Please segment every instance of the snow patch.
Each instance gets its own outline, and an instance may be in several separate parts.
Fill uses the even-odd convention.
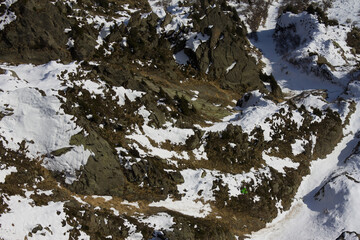
[[[8,175],[12,175],[10,174],[13,173],[17,172],[17,168],[13,166],[9,166],[8,168],[5,164],[1,164],[3,165],[0,165],[0,183],[5,183],[5,180]]]
[[[140,216],[139,221],[148,225],[152,228],[159,230],[171,231],[173,230],[172,226],[175,224],[174,219],[172,216],[164,212],[160,212],[156,214],[148,217],[141,217]]]
[[[292,150],[293,155],[295,156],[300,154],[305,151],[304,146],[304,140],[295,139],[295,143],[291,144]]]
[[[0,217],[0,222],[1,226],[0,231],[0,236],[4,236],[7,239],[24,239],[33,229],[39,225],[40,225],[44,228],[32,234],[37,239],[69,239],[69,231],[73,228],[66,223],[66,215],[63,210],[64,202],[50,202],[46,205],[42,206],[36,206],[32,200],[16,195],[3,199],[8,206],[9,210],[4,212]]]
[[[290,158],[286,158],[282,159],[277,157],[267,155],[265,152],[263,152],[262,157],[265,161],[267,165],[271,167],[280,173],[286,174],[285,169],[284,171],[285,166],[286,168],[290,168],[297,169],[297,168],[299,165],[299,163],[294,163]]]

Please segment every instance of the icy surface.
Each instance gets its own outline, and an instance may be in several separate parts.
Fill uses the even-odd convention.
[[[182,50],[173,55],[173,57],[177,63],[183,65],[187,65],[189,60],[189,58],[184,52],[184,50]]]

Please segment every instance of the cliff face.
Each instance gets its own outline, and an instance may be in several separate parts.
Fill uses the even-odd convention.
[[[332,88],[338,74],[349,70],[356,77],[355,61],[348,52],[346,42],[340,40],[333,59],[342,58],[347,64],[326,69],[332,60],[322,52],[304,55],[313,45],[313,40],[322,37],[324,26],[310,13],[283,13],[277,20],[274,38],[269,38],[274,49],[258,49],[267,33],[259,32],[257,40],[247,38],[257,36],[255,30],[264,23],[270,3],[261,1],[161,1],[71,0],[65,1],[7,0],[1,2],[0,43],[0,154],[0,202],[0,239],[10,232],[9,239],[39,237],[59,239],[105,239],[243,239],[248,234],[263,228],[281,212],[289,209],[304,176],[309,174],[312,160],[326,157],[343,138],[357,113],[357,102],[351,97],[328,98],[328,93],[344,91],[345,87]],[[329,88],[297,86],[293,84],[294,75],[302,73],[292,66],[330,76]],[[11,226],[11,220],[21,215],[20,209],[25,209],[29,218],[35,211],[40,217],[28,224]],[[356,95],[356,82],[341,78],[349,92]],[[312,24],[312,32],[305,34],[304,20]],[[353,30],[348,40],[356,47]],[[40,219],[41,215],[50,216],[46,222]],[[271,51],[279,53],[273,60]]]

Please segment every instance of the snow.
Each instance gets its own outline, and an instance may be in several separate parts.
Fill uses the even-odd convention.
[[[12,175],[10,174],[13,173],[17,172],[17,168],[13,166],[11,166],[7,167],[5,164],[1,164],[0,167],[0,183],[5,183],[5,180],[8,175]]]
[[[139,144],[133,143],[132,146],[136,148],[140,152],[141,157],[152,156],[158,156],[165,159],[170,159],[174,158],[179,159],[190,159],[186,151],[180,153],[161,148],[161,144],[162,144],[168,141],[175,145],[184,145],[187,139],[195,133],[192,129],[183,129],[175,127],[170,122],[166,122],[163,126],[163,128],[155,128],[148,125],[150,121],[149,116],[150,118],[151,113],[143,106],[138,109],[137,113],[144,118],[144,124],[141,126],[142,132],[137,125],[134,133],[126,136],[126,138],[134,140]],[[141,149],[138,144],[145,148],[149,151],[146,152]],[[155,142],[159,146],[154,146],[150,141],[150,139]]]
[[[295,156],[300,154],[305,151],[304,146],[304,141],[299,139],[295,139],[295,143],[291,144],[292,150],[293,155]]]
[[[140,208],[138,202],[129,202],[126,200],[125,200],[120,203],[122,204],[132,206],[138,208]]]
[[[121,86],[122,87],[112,87],[112,88],[115,92],[115,96],[113,96],[113,100],[117,99],[116,98],[120,99],[118,101],[118,105],[122,107],[125,103],[125,99],[127,98],[132,102],[133,102],[138,98],[142,97],[145,93],[143,92],[129,89],[125,89],[125,88]]]
[[[75,43],[74,39],[70,38],[69,38],[67,43],[66,44],[68,47],[68,49],[73,48],[75,44]]]
[[[237,62],[236,61],[234,62],[226,69],[226,73],[227,73],[232,70],[235,66]]]
[[[260,27],[258,33],[258,41],[251,40],[252,44],[259,48],[263,55],[262,61],[267,65],[264,71],[268,74],[272,73],[285,94],[291,97],[300,93],[305,90],[323,89],[327,89],[327,93],[329,94],[329,102],[335,99],[343,92],[343,87],[337,84],[323,79],[310,72],[305,72],[290,63],[275,51],[275,43],[273,39],[278,11],[278,8],[281,4],[281,2],[274,2],[269,9],[268,18],[264,27]],[[321,37],[326,37],[319,33],[319,50],[322,42]],[[305,53],[307,48],[303,47]]]
[[[265,124],[265,119],[271,116],[281,108],[273,102],[264,98],[264,95],[257,90],[252,92],[251,91],[251,95],[248,101],[245,102],[242,107],[236,108],[241,111],[241,112],[231,116],[224,119],[230,121],[234,125],[240,125],[243,131],[250,134],[253,129],[260,126],[262,130],[264,130],[264,141],[272,141],[271,135],[272,129],[271,131],[270,124]],[[214,129],[214,127],[210,127],[210,129]]]
[[[167,15],[166,14],[162,1],[156,0],[148,0],[148,1],[153,13],[155,13],[159,18],[163,18]]]
[[[261,183],[263,178],[270,178],[271,176],[269,167],[264,167],[266,168],[256,170],[252,168],[248,173],[236,174],[221,173],[221,171],[204,169],[187,169],[180,171],[184,179],[184,183],[177,185],[178,192],[182,195],[181,200],[173,200],[170,196],[165,200],[149,204],[150,207],[164,207],[170,210],[177,211],[183,214],[200,218],[204,218],[210,214],[212,210],[209,203],[215,201],[214,191],[218,191],[220,189],[214,187],[214,181],[218,180],[222,180],[222,185],[230,190],[228,192],[229,198],[242,195],[241,190],[244,186],[252,183],[251,188],[256,189]]]
[[[172,226],[175,224],[174,219],[172,216],[164,212],[159,212],[158,214],[152,215],[148,217],[140,217],[139,220],[140,222],[144,223],[153,228],[157,230],[161,230],[172,231]]]
[[[186,37],[187,39],[186,43],[185,48],[189,48],[190,49],[194,52],[196,52],[197,48],[203,43],[209,40],[210,38],[210,36],[206,34],[199,33],[195,33],[191,32],[193,33],[188,33],[190,34]]]
[[[74,81],[74,84],[88,91],[92,96],[92,98],[95,98],[95,95],[100,95],[104,98],[105,97],[104,92],[105,88],[106,90],[106,86],[105,82],[104,82],[99,79],[95,80],[78,80]]]
[[[295,235],[302,236],[303,239],[334,239],[338,237],[343,230],[356,231],[360,230],[360,219],[357,213],[357,209],[360,203],[359,200],[360,188],[359,184],[346,177],[346,173],[351,177],[358,180],[360,179],[359,168],[359,153],[353,151],[359,141],[358,135],[354,135],[351,131],[360,129],[360,122],[358,121],[360,114],[360,105],[358,102],[356,111],[351,120],[351,125],[346,129],[345,136],[330,155],[324,159],[320,159],[311,163],[311,174],[305,177],[299,188],[294,201],[289,211],[283,212],[263,229],[251,235],[251,239],[287,239]],[[316,198],[315,196],[320,190],[320,195]],[[324,186],[324,196],[321,190]]]
[[[193,152],[195,159],[196,160],[202,160],[200,159],[208,160],[204,145],[201,145],[198,149],[194,149]]]
[[[66,220],[66,215],[63,210],[64,204],[63,202],[50,202],[46,205],[42,206],[35,206],[32,200],[16,195],[3,199],[10,210],[3,213],[0,217],[0,234],[5,240],[18,239],[23,239],[39,224],[44,228],[33,234],[36,239],[69,239],[69,230],[73,228],[66,224],[63,227],[63,220]]]
[[[290,210],[279,213],[277,217],[263,229],[257,232],[253,232],[249,238],[254,240],[259,239],[277,239],[282,240],[294,238],[299,239],[336,239],[344,231],[355,231],[359,234],[360,222],[358,211],[360,191],[359,181],[360,177],[359,155],[360,103],[360,96],[356,80],[351,81],[348,87],[346,86],[350,79],[342,74],[351,71],[351,66],[336,68],[333,72],[334,78],[332,82],[321,79],[310,72],[304,73],[300,68],[295,68],[286,61],[288,56],[281,58],[274,50],[274,43],[271,37],[274,31],[274,25],[279,4],[275,3],[270,8],[266,25],[259,33],[259,41],[252,43],[262,49],[267,67],[266,71],[273,74],[287,94],[291,96],[306,90],[307,94],[303,100],[296,103],[297,106],[304,104],[305,108],[318,108],[323,110],[329,107],[338,111],[343,117],[349,110],[342,109],[353,99],[356,103],[356,110],[350,119],[350,124],[344,128],[344,137],[331,154],[322,159],[311,162],[310,175],[305,176],[296,194]],[[290,55],[294,53],[298,56],[308,50],[317,50],[334,64],[344,64],[332,47],[333,42],[328,40],[334,40],[347,52],[346,47],[343,43],[344,37],[349,28],[341,26],[338,35],[334,34],[336,27],[329,27],[319,26],[313,18],[304,13],[297,15],[287,14],[281,21],[300,24],[300,20],[310,19],[315,30],[310,36],[305,30],[311,25],[303,26],[302,30],[297,26],[296,30],[304,31],[301,35],[302,39],[310,37],[300,48],[300,52],[292,51]],[[357,13],[359,1],[349,1],[335,0],[329,10],[329,18],[339,17],[340,24],[346,18],[359,19]],[[328,104],[320,95],[309,94],[313,89],[325,89],[329,95]],[[292,146],[294,156],[302,151],[302,140],[296,138],[296,142]],[[339,102],[332,102],[339,97]],[[317,140],[313,135],[311,140]]]
[[[295,102],[296,106],[299,108],[303,105],[304,105],[306,109],[314,109],[316,108],[320,110],[324,110],[326,109],[328,104],[326,100],[320,95],[315,95],[311,92],[303,92],[303,94],[301,98]]]
[[[100,198],[104,199],[105,202],[110,201],[114,198],[111,196],[104,196],[92,195],[92,198],[96,198],[94,199]]]
[[[123,9],[131,13],[135,13],[136,12],[140,10],[138,9],[133,9],[129,8],[129,4],[125,4],[121,6],[123,7]]]
[[[120,215],[119,211],[112,207],[111,206],[110,210],[113,211],[113,212],[115,216],[119,216]]]
[[[59,99],[58,91],[66,88],[58,78],[58,75],[63,71],[74,72],[78,65],[76,63],[72,63],[65,65],[52,61],[47,64],[36,66],[30,64],[14,66],[3,64],[0,67],[8,71],[4,74],[0,76],[0,88],[4,91],[0,93],[0,105],[4,105],[8,104],[7,108],[13,109],[10,115],[5,116],[0,122],[0,133],[5,138],[1,140],[5,147],[15,151],[19,149],[19,144],[24,141],[27,148],[27,157],[34,158],[45,156],[43,165],[53,170],[64,171],[67,177],[65,182],[70,183],[76,179],[75,173],[82,165],[86,164],[87,160],[91,153],[82,146],[69,146],[70,137],[78,133],[83,130],[74,123],[76,119],[72,116],[65,113],[61,107],[61,103]],[[72,147],[72,149],[63,156],[51,158],[51,152],[65,147]],[[46,94],[44,96],[39,90],[41,90]]]
[[[76,196],[71,196],[80,203],[84,205],[89,205],[87,202],[83,201],[80,197]]]
[[[176,63],[180,64],[181,65],[187,65],[189,60],[189,57],[185,54],[184,50],[182,50],[173,55],[174,60],[175,58]]]
[[[191,169],[181,170],[181,174],[184,179],[184,183],[177,186],[178,192],[184,195],[181,199],[191,200],[195,201],[201,197],[205,202],[210,201],[215,201],[215,197],[213,195],[213,183],[216,179],[210,172],[201,170],[202,169],[195,170]],[[201,195],[198,194],[201,193]]]
[[[141,232],[136,232],[137,228],[136,230],[136,225],[135,225],[131,223],[126,219],[124,219],[124,226],[128,227],[130,229],[128,230],[129,236],[124,240],[142,240],[143,238],[143,234],[142,236]]]
[[[65,182],[69,185],[79,178],[76,176],[76,172],[78,169],[79,171],[82,166],[86,165],[88,158],[93,154],[91,151],[87,150],[82,145],[80,146],[76,146],[72,148],[72,150],[60,156],[55,156],[51,158],[46,158],[44,161],[43,165],[50,170],[64,172],[66,177]]]
[[[16,2],[18,1],[16,0],[5,0],[1,2],[1,5],[5,5],[6,6],[6,10],[4,14],[1,16],[0,17],[0,31],[4,29],[5,26],[16,20],[16,16],[14,12],[10,11],[9,12],[9,7]]]
[[[115,25],[119,26],[122,24],[127,24],[130,18],[130,16],[127,12],[123,11],[120,11],[116,13],[121,16],[119,17],[109,17],[107,18],[103,16],[95,15],[96,16],[88,15],[86,18],[87,23],[90,24],[94,24],[95,29],[99,30],[99,34],[97,39],[96,41],[98,44],[94,48],[98,49],[104,44],[104,40],[110,33],[111,28],[115,26]],[[101,25],[103,27],[100,29]]]
[[[151,127],[147,125],[142,126],[145,135],[153,140],[157,143],[163,143],[167,141],[169,141],[173,144],[177,145],[181,144],[185,144],[185,142],[190,136],[194,135],[194,131],[191,129],[183,129],[171,126],[172,124],[168,122],[164,124],[164,128],[162,129],[158,129]]]
[[[190,7],[183,7],[185,6],[180,7],[179,4],[180,3],[184,2],[184,0],[176,1],[178,0],[173,0],[167,1],[165,4],[163,1],[159,0],[148,0],[150,6],[152,10],[160,19],[164,19],[166,16],[166,10],[171,16],[171,22],[165,26],[162,27],[158,24],[157,31],[158,34],[163,33],[168,33],[171,31],[177,31],[184,26],[193,27],[192,20],[189,16]]]
[[[185,215],[187,215],[199,218],[203,218],[207,216],[211,211],[211,207],[209,203],[204,204],[200,201],[195,201],[187,199],[181,200],[182,201],[176,200],[174,200],[169,197],[165,200],[164,200],[157,202],[153,202],[149,204],[149,207],[164,207],[170,210],[179,212]]]
[[[358,27],[360,27],[359,15],[360,3],[358,0],[332,0],[331,5],[331,6],[327,11],[327,12],[329,19],[337,19],[340,24],[348,24],[354,25]],[[350,22],[350,24],[348,21],[349,18]]]
[[[265,152],[263,152],[262,157],[265,161],[268,166],[271,167],[280,173],[286,174],[285,169],[284,171],[285,166],[287,168],[292,168],[297,169],[297,168],[299,165],[299,163],[294,163],[290,158],[286,158],[282,159],[277,157],[267,155]]]
[[[293,63],[307,72],[311,72],[322,78],[330,80],[341,86],[345,86],[349,81],[348,72],[356,68],[358,58],[351,53],[351,48],[346,44],[347,34],[351,29],[349,26],[327,26],[319,23],[316,16],[305,12],[297,14],[287,13],[282,15],[278,20],[278,25],[282,27],[287,27],[291,26],[295,27],[295,31],[289,30],[283,32],[275,33],[276,38],[288,37],[287,42],[281,41],[277,43],[276,49],[281,52],[288,61]],[[319,66],[317,61],[321,58],[326,58],[328,64]],[[297,38],[298,42],[288,39]]]
[[[99,95],[104,98],[105,98],[105,94],[109,89],[104,81],[97,79],[96,81],[94,80],[78,80],[74,81],[75,85],[76,85],[86,90],[90,93],[91,93],[93,98],[95,98],[95,95]],[[115,93],[116,94],[112,96],[112,100],[114,100],[118,99],[118,105],[121,106],[125,105],[125,100],[126,98],[130,100],[132,102],[136,101],[136,98],[141,97],[146,93],[143,92],[129,89],[125,89],[125,88],[121,86],[119,87],[114,86],[111,88]]]

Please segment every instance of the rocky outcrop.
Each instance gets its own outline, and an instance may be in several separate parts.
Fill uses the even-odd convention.
[[[244,25],[238,18],[235,10],[226,6],[226,4],[218,5],[214,8],[210,7],[206,8],[207,1],[205,1],[197,8],[198,12],[193,16],[194,22],[194,28],[190,31],[198,32],[198,36],[194,40],[198,37],[208,38],[208,40],[199,45],[195,50],[185,46],[184,52],[189,56],[192,66],[199,70],[202,74],[206,74],[209,79],[220,82],[221,86],[226,89],[232,89],[241,92],[256,89],[264,89],[263,85],[259,77],[259,73],[254,59],[248,55],[247,48],[249,45],[246,35],[246,29]],[[198,16],[204,16],[202,19]]]
[[[332,151],[337,144],[343,136],[343,129],[342,122],[340,118],[338,113],[328,110],[324,119],[319,123],[314,123],[311,127],[317,134],[318,138],[315,145],[314,150],[314,158],[323,158]]]
[[[15,21],[5,26],[4,30],[0,31],[0,60],[3,61],[17,63],[27,63],[40,64],[59,59],[66,60],[71,60],[70,52],[66,49],[66,45],[68,38],[64,33],[64,29],[71,26],[69,19],[66,16],[67,11],[64,4],[59,3],[53,4],[49,1],[30,0],[30,1],[20,0],[12,5],[11,9],[17,16]]]

